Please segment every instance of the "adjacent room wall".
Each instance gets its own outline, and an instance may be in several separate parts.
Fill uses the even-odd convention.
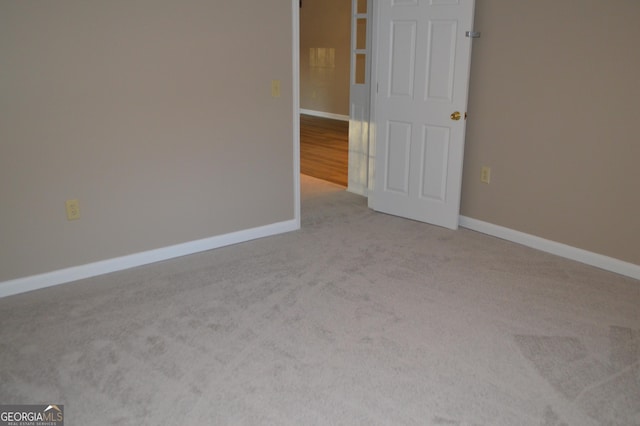
[[[351,20],[351,0],[303,0],[300,12],[300,108],[309,110],[347,116],[349,115],[349,91]],[[330,64],[322,60],[317,63],[312,59],[312,49],[334,49],[334,61]]]
[[[477,0],[475,29],[482,32],[481,38],[474,41],[469,100],[462,210],[463,215],[636,264],[640,264],[640,141],[638,122],[640,51],[637,44],[640,37],[640,3],[636,0],[543,0],[537,1]],[[491,184],[480,183],[480,170],[483,164],[492,168]]]
[[[216,2],[196,0],[55,0],[0,1],[0,282],[13,279],[294,219],[293,125],[291,0],[263,0],[255,2]],[[74,198],[80,200],[81,220],[67,221],[65,214],[65,200]],[[271,98],[271,79],[281,80],[281,98]]]

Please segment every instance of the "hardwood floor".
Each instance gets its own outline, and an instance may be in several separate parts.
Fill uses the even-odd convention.
[[[346,187],[348,180],[348,142],[349,122],[301,114],[300,119],[300,163],[301,173],[341,185]]]

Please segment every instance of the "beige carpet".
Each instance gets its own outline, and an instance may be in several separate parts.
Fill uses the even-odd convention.
[[[467,230],[451,231],[370,211],[364,199],[312,178],[303,177],[303,230],[0,300],[0,403],[64,403],[67,425],[640,425],[640,282]]]

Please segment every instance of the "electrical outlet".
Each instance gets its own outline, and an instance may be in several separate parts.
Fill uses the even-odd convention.
[[[480,179],[482,183],[489,184],[491,179],[491,168],[486,166],[483,166],[481,170],[481,174]]]
[[[278,98],[282,95],[281,94],[280,80],[272,80],[271,85],[271,93],[273,98]]]
[[[76,199],[71,199],[66,201],[65,206],[66,204],[66,209],[67,219],[70,220],[75,220],[80,219],[80,214],[79,201]]]

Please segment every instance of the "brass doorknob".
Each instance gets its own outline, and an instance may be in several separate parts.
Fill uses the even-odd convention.
[[[454,111],[450,116],[450,118],[455,121],[456,121],[460,120],[462,116],[460,112],[458,111]]]

